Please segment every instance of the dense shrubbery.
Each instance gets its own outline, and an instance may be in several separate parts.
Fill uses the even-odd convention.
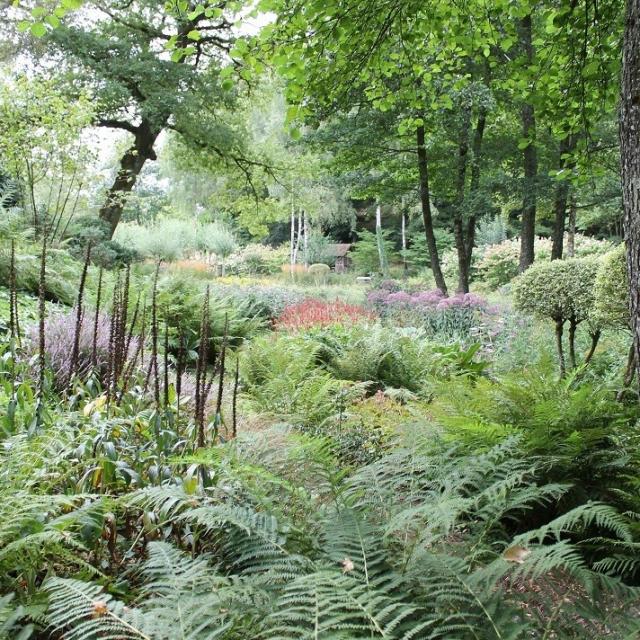
[[[45,283],[45,294],[48,300],[69,305],[73,304],[77,295],[77,284],[80,278],[81,266],[67,251],[55,249],[49,249],[48,253],[47,268],[47,277]],[[37,245],[20,245],[16,257],[16,282],[18,290],[38,296],[39,286],[40,260],[41,247]],[[3,243],[0,247],[0,285],[9,286],[10,256],[10,247],[8,243]]]
[[[501,243],[487,246],[481,250],[477,264],[477,277],[491,288],[496,289],[511,282],[518,274],[520,243],[519,237],[502,241]],[[575,239],[575,257],[582,257],[603,255],[611,250],[612,246],[610,242],[576,234]],[[536,262],[549,261],[551,254],[551,240],[547,238],[537,238],[535,244]]]
[[[632,638],[628,611],[639,595],[618,581],[637,578],[637,478],[639,474],[637,408],[616,402],[614,388],[593,373],[589,382],[577,374],[559,379],[530,355],[526,367],[501,374],[474,340],[477,330],[499,313],[474,295],[445,298],[438,292],[404,291],[398,282],[383,282],[371,293],[369,303],[382,317],[346,302],[305,301],[303,292],[283,287],[209,285],[210,305],[205,307],[206,280],[161,271],[154,303],[152,267],[139,265],[129,285],[129,300],[122,286],[125,273],[103,275],[102,307],[118,320],[99,315],[94,368],[92,351],[96,269],[91,268],[75,379],[69,384],[69,356],[76,326],[74,313],[51,314],[46,323],[45,387],[38,389],[37,326],[22,346],[0,337],[0,403],[9,407],[0,420],[0,594],[16,594],[0,600],[0,635],[47,637],[143,637],[173,640],[178,607],[183,640],[341,634],[353,638],[454,637],[486,640],[505,637]],[[534,265],[522,278],[543,274],[533,289],[538,305],[556,303],[573,325],[592,323],[596,259]],[[94,371],[112,370],[115,344],[122,342],[124,308],[137,339],[131,311],[138,292],[146,303],[145,354],[133,376],[115,384]],[[179,394],[177,366],[185,346],[188,354]],[[596,290],[614,296],[600,270]],[[264,320],[275,316],[284,330],[273,332]],[[203,335],[215,344],[204,361]],[[169,357],[164,357],[166,321]],[[160,366],[151,367],[155,348]]]
[[[239,275],[262,275],[275,274],[280,272],[283,265],[288,264],[290,259],[289,252],[289,248],[286,246],[276,249],[264,245],[256,244],[248,244],[237,252],[231,255],[227,261],[227,273],[231,273]]]
[[[398,326],[419,327],[423,328],[431,335],[445,338],[460,338],[479,337],[484,332],[491,330],[492,320],[497,314],[497,310],[489,305],[484,299],[474,294],[457,294],[446,297],[438,290],[411,293],[401,290],[390,290],[396,288],[395,284],[383,282],[380,288],[372,290],[367,296],[368,304],[385,320]]]

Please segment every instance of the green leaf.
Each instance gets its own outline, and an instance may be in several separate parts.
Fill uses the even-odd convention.
[[[196,19],[205,12],[205,8],[202,4],[198,4],[196,8],[191,12],[187,15],[188,19],[192,21]]]
[[[46,28],[44,24],[39,22],[31,23],[30,29],[31,33],[36,37],[40,37],[44,36],[47,32]]]
[[[294,140],[300,140],[302,134],[301,133],[300,129],[297,127],[293,127],[289,129],[289,133],[290,137]]]
[[[196,29],[192,30],[187,33],[187,38],[191,40],[197,41],[200,40],[201,36],[200,32]]]
[[[50,15],[45,18],[45,20],[50,26],[54,28],[58,28],[60,25],[60,21],[58,17],[54,15]]]
[[[19,32],[24,32],[30,29],[31,23],[31,22],[24,20],[25,21],[20,21],[17,26]]]
[[[234,86],[234,82],[230,79],[226,79],[222,82],[221,86],[224,91],[230,91],[232,90]]]

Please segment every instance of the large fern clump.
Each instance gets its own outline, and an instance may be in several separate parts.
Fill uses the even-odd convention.
[[[633,545],[633,535],[627,518],[605,503],[587,503],[531,531],[515,535],[513,523],[541,505],[557,502],[571,489],[567,483],[538,483],[535,466],[521,452],[521,437],[515,437],[474,456],[427,437],[414,436],[385,457],[348,475],[337,466],[330,442],[273,431],[267,438],[242,439],[190,461],[208,469],[208,485],[173,483],[142,489],[118,499],[114,513],[140,514],[144,523],[137,542],[146,541],[142,562],[128,569],[129,595],[116,597],[110,583],[49,576],[41,587],[48,596],[47,625],[68,638],[145,638],[197,640],[207,638],[438,638],[479,639],[628,637],[637,627],[626,609],[638,605],[638,594],[612,576],[594,570],[574,540],[594,526],[613,544]],[[121,532],[117,544],[126,542]]]

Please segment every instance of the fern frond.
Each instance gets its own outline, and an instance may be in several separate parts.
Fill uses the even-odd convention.
[[[67,640],[92,640],[98,637],[104,640],[155,640],[148,629],[148,623],[141,612],[127,607],[122,603],[103,591],[101,586],[71,579],[52,578],[45,581],[44,588],[49,596],[49,607],[46,619],[56,632],[63,632]]]
[[[329,570],[322,570],[315,573],[300,577],[287,585],[279,599],[275,602],[273,612],[266,621],[266,630],[260,637],[271,640],[294,640],[312,638],[408,638],[419,637],[429,626],[429,621],[422,620],[419,607],[394,599],[388,592],[372,589],[356,578]]]
[[[537,541],[540,545],[548,538],[559,540],[568,532],[582,531],[591,526],[597,526],[598,528],[611,531],[622,540],[630,543],[633,539],[628,520],[613,507],[602,503],[590,502],[573,509],[562,515],[545,525],[539,528],[520,535],[515,538],[515,543],[527,546],[530,542]]]

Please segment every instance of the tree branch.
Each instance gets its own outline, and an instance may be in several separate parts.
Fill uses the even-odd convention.
[[[129,132],[133,134],[133,135],[137,135],[139,131],[138,127],[128,122],[115,119],[101,119],[96,122],[96,126],[100,127],[115,128],[124,130]]]

